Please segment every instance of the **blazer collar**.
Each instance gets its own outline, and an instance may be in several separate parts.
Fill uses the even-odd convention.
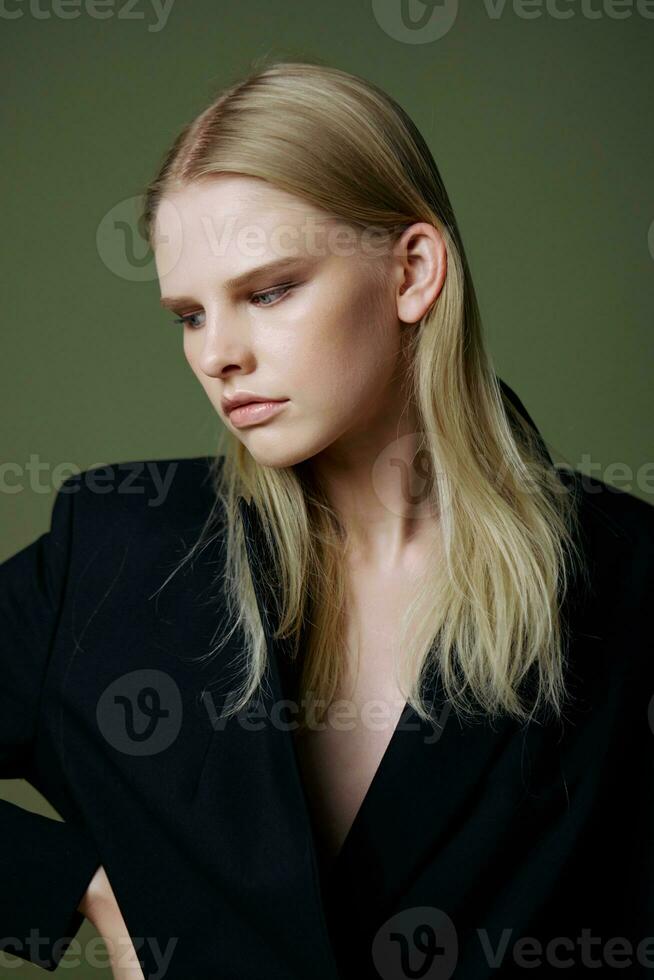
[[[540,451],[544,458],[550,465],[554,466],[553,458],[549,452],[545,441],[542,435],[520,399],[507,383],[497,376],[497,378],[500,388],[506,397],[523,417],[534,432],[536,436],[538,446]]]

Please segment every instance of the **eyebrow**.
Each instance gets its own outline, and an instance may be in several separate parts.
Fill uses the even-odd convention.
[[[298,263],[307,261],[307,255],[275,259],[260,266],[252,268],[240,274],[225,281],[224,286],[225,291],[235,292],[247,285],[253,285],[258,280],[263,280],[272,274],[278,274],[297,269]],[[188,296],[181,296],[177,297],[161,297],[160,302],[161,306],[167,309],[174,309],[175,307],[196,304],[196,300]]]

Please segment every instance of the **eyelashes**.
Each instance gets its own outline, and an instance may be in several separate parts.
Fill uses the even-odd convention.
[[[286,284],[288,285],[283,285],[261,292],[252,294],[251,300],[259,298],[263,296],[268,296],[277,294],[284,295],[294,288],[292,284]],[[265,303],[262,306],[276,305],[275,304]]]
[[[191,325],[189,321],[194,317],[200,315],[200,313],[192,313],[174,319],[173,322],[177,324],[181,324],[195,327],[195,325]]]
[[[279,295],[280,297],[284,296],[299,284],[285,284],[267,290],[252,294],[250,298],[251,302],[262,297],[273,296]],[[174,319],[174,323],[188,326],[192,329],[197,329],[201,324],[192,323],[193,318],[202,315],[202,311],[195,312],[183,315]],[[260,306],[264,308],[269,306],[276,305],[276,301],[272,303],[262,303],[260,304],[254,303],[255,307]]]

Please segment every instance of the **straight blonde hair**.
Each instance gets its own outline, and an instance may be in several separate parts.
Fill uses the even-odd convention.
[[[156,210],[165,194],[215,174],[232,173],[260,178],[355,227],[379,226],[396,236],[414,221],[430,222],[443,237],[447,251],[447,276],[439,297],[413,330],[408,387],[420,420],[420,449],[430,465],[429,499],[438,515],[442,556],[431,565],[400,625],[396,680],[407,701],[424,721],[432,718],[421,688],[430,670],[438,671],[449,703],[462,715],[507,713],[522,721],[543,707],[560,715],[566,696],[565,672],[567,637],[562,603],[581,555],[576,543],[577,512],[575,495],[566,487],[537,434],[503,392],[484,345],[478,303],[453,210],[432,154],[408,114],[388,95],[368,81],[339,69],[310,62],[279,61],[254,67],[246,77],[226,88],[179,133],[144,195],[141,230],[151,246]],[[273,560],[268,572],[280,608],[275,637],[287,640],[293,657],[301,655],[300,701],[330,705],[344,678],[347,597],[342,528],[337,514],[302,466],[272,469],[258,464],[232,432],[225,432],[223,452],[211,462],[214,507],[186,562],[216,533],[226,534],[226,568],[221,578],[233,627],[206,657],[218,652],[236,628],[243,628],[245,675],[227,714],[241,711],[261,685],[268,653],[249,567],[239,501],[245,497],[258,513]]]

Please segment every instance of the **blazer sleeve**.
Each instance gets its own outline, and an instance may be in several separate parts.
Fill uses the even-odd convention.
[[[75,493],[61,492],[71,483],[69,478],[55,496],[49,531],[0,564],[0,779],[29,778],[31,757],[39,716],[40,694],[47,670],[61,609],[68,569]],[[76,909],[101,861],[92,840],[80,827],[29,811],[0,799],[0,948],[49,971],[54,971],[85,917]]]

